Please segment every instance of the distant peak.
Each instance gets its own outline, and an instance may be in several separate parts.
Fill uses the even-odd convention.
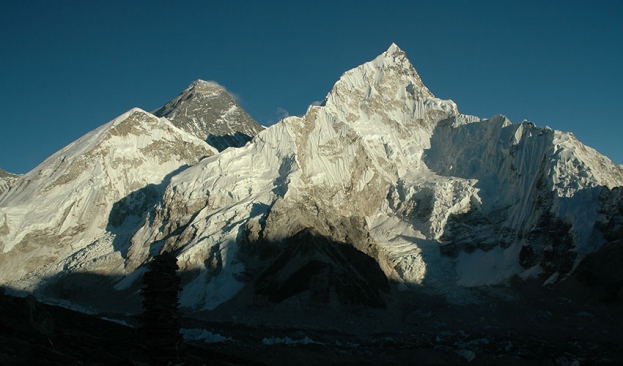
[[[158,117],[165,117],[177,127],[201,139],[218,148],[231,146],[241,146],[248,141],[240,136],[253,137],[263,128],[237,103],[235,94],[231,93],[223,86],[217,82],[197,79],[175,98],[160,108],[151,113]],[[207,140],[212,136],[222,137],[219,145]]]
[[[393,42],[385,53],[389,55],[393,55],[398,53],[403,54],[404,54],[404,51],[396,44],[394,43]]]
[[[388,49],[374,59],[344,73],[336,83],[323,102],[323,106],[338,106],[341,110],[343,105],[356,106],[365,106],[370,104],[369,99],[374,97],[387,98],[403,95],[405,101],[409,98],[414,99],[434,98],[433,94],[426,88],[417,72],[407,57],[404,51],[393,42]],[[361,98],[356,102],[348,101],[354,98]],[[386,105],[383,101],[375,105]]]
[[[398,46],[394,43],[392,43],[389,48],[378,57],[379,61],[383,64],[391,64],[400,65],[404,68],[409,70],[414,69],[405,52]]]
[[[193,81],[190,86],[193,87],[218,87],[222,88],[222,86],[216,82],[214,81],[208,81],[200,79],[196,79],[198,80]]]
[[[134,121],[141,119],[148,119],[155,118],[155,116],[148,112],[147,112],[140,108],[134,107],[129,110],[121,115],[115,118],[112,122],[113,127],[123,124],[131,123]]]
[[[226,92],[226,90],[223,86],[218,83],[214,81],[207,81],[198,79],[191,83],[187,89],[188,91],[193,90],[198,92],[213,93],[217,93]]]

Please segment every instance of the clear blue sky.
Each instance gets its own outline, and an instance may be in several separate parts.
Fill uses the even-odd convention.
[[[171,100],[197,78],[217,81],[236,95],[244,108],[263,125],[272,124],[285,114],[302,115],[312,102],[322,100],[342,73],[377,56],[395,42],[405,51],[427,86],[437,97],[455,100],[461,112],[487,118],[502,112],[515,123],[527,118],[536,124],[574,133],[581,141],[610,157],[616,164],[623,164],[623,1],[339,1],[153,1],[18,1],[3,1],[0,28],[0,169],[23,174],[69,143],[135,106],[151,111]]]

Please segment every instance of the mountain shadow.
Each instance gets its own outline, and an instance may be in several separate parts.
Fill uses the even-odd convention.
[[[0,287],[0,364],[4,366],[39,365],[88,365],[92,366],[105,365],[154,365],[153,354],[136,328],[127,325],[125,321],[112,321],[102,314],[93,315],[37,301],[33,296],[19,297],[6,295],[4,288]],[[219,365],[258,366],[266,364],[255,361],[251,355],[241,356],[236,348],[227,351],[205,346],[198,342],[185,342],[184,347],[186,356],[183,364],[187,366]]]
[[[205,141],[210,145],[215,148],[220,152],[230,147],[241,147],[243,146],[252,139],[252,137],[237,130],[234,134],[230,134],[220,135],[209,134]]]
[[[306,229],[286,239],[279,245],[282,249],[272,262],[253,282],[257,301],[269,301],[273,303],[285,303],[294,301],[312,306],[320,304],[326,307],[333,308],[343,305],[351,305],[378,308],[386,308],[386,297],[389,293],[390,287],[388,280],[376,261],[348,244],[337,242]]]
[[[623,238],[623,187],[609,188],[604,185],[595,186],[557,187],[564,190],[571,189],[566,196],[557,194],[551,187],[553,178],[548,175],[548,159],[554,159],[550,150],[555,133],[551,130],[537,127],[528,121],[513,125],[502,115],[481,122],[455,125],[454,118],[439,122],[432,136],[430,148],[426,150],[423,159],[426,165],[438,175],[478,180],[473,186],[478,189],[480,204],[471,205],[470,210],[450,215],[444,228],[441,253],[450,257],[457,257],[461,252],[472,253],[477,250],[487,252],[496,248],[506,248],[521,242],[517,257],[518,264],[524,269],[539,268],[541,282],[571,280],[566,289],[600,300],[617,299],[623,300],[623,275],[619,269],[623,267],[623,253],[620,249]]]
[[[50,303],[88,313],[112,314],[135,314],[140,312],[142,308],[141,303],[142,298],[139,294],[141,287],[141,281],[135,281],[132,285],[120,290],[115,288],[115,284],[122,277],[103,275],[97,273],[72,271],[74,272],[62,272],[54,276],[43,279],[35,292],[36,297]]]
[[[623,187],[616,187],[611,190],[605,187],[598,187],[593,189],[598,196],[602,204],[598,214],[603,218],[595,223],[593,231],[593,236],[597,242],[602,240],[605,242],[595,251],[587,255],[574,270],[573,278],[585,286],[585,296],[596,298],[602,301],[623,303]]]
[[[106,230],[114,235],[113,246],[114,250],[120,252],[123,258],[127,258],[131,238],[138,230],[149,212],[152,212],[156,204],[159,203],[166,188],[169,184],[172,177],[186,169],[189,165],[182,165],[179,168],[165,176],[159,184],[149,184],[144,187],[134,191],[114,203],[108,217],[108,223]]]
[[[582,289],[585,297],[592,297],[605,302],[618,302],[623,303],[623,239],[617,242],[607,243],[595,252],[588,255],[583,259],[575,270],[573,278],[583,285]]]
[[[430,365],[466,364],[476,364],[517,365],[518,360],[527,365],[558,364],[561,358],[595,360],[592,364],[621,364],[621,307],[610,304],[586,305],[571,299],[559,297],[538,283],[524,290],[521,300],[484,302],[467,306],[453,305],[425,293],[395,291],[374,260],[350,245],[334,241],[307,229],[277,243],[258,243],[273,253],[247,282],[244,292],[249,296],[237,296],[213,310],[205,312],[182,307],[182,327],[197,333],[209,333],[229,340],[213,345],[200,340],[186,340],[188,365],[250,365],[257,361],[273,365],[290,365],[305,360],[305,364]],[[87,315],[45,305],[46,311],[41,312],[21,299],[0,300],[0,364],[78,364],[91,365],[114,364],[128,360],[137,365],[150,364],[151,355],[133,328],[102,321],[102,317],[135,324],[135,315],[140,313],[140,277],[129,287],[120,291],[113,287],[118,277],[92,273],[67,272],[44,281],[39,295],[47,301],[97,315]],[[301,339],[317,344],[271,344]],[[196,273],[177,271],[183,281]]]

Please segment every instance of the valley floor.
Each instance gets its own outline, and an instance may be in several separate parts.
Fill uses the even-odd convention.
[[[451,305],[441,297],[419,292],[403,292],[385,309],[344,309],[340,312],[319,308],[297,308],[288,303],[288,313],[282,305],[269,305],[245,310],[244,315],[234,306],[184,319],[183,331],[187,336],[186,365],[515,365],[623,365],[623,304],[617,301],[605,303],[588,300],[578,293],[563,293],[542,287],[522,284],[522,288],[492,287],[474,290],[474,296],[481,300],[467,305]],[[0,365],[151,365],[149,353],[140,342],[134,329],[95,317],[36,302],[33,297],[21,298],[2,296],[0,318]]]
[[[231,308],[206,315],[207,322],[191,321],[187,327],[210,329],[212,333],[230,340],[211,344],[221,352],[240,355],[271,365],[453,365],[461,364],[478,365],[623,365],[623,304],[620,300],[608,303],[589,300],[585,293],[564,291],[524,283],[510,286],[489,287],[473,290],[475,303],[460,305],[447,303],[442,297],[418,292],[404,292],[399,295],[400,301],[389,305],[387,309],[353,309],[336,314],[326,309],[301,309],[286,313],[278,306],[247,312],[244,318],[226,313],[237,309]],[[287,324],[300,324],[295,329]],[[233,321],[215,321],[229,318]],[[214,336],[206,341],[215,341]]]

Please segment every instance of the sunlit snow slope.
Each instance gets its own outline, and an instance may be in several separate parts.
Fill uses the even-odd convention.
[[[190,136],[162,119],[136,109],[89,134],[47,160],[41,166],[19,179],[0,198],[0,244],[2,249],[3,283],[34,291],[38,278],[74,271],[98,271],[109,276],[119,292],[137,284],[148,258],[165,249],[176,253],[183,276],[182,305],[197,309],[214,309],[263,276],[294,236],[306,229],[327,242],[351,245],[374,259],[384,274],[404,287],[438,291],[449,296],[458,288],[500,283],[512,278],[541,278],[549,283],[563,279],[603,246],[620,245],[623,232],[623,170],[570,134],[539,127],[528,121],[514,124],[501,115],[486,119],[460,114],[454,101],[437,99],[425,86],[403,51],[395,45],[370,62],[344,73],[320,106],[310,106],[304,117],[289,117],[257,133],[250,143],[235,149],[216,146],[222,152],[215,154],[203,142],[210,134]],[[173,119],[193,106],[184,102],[200,90],[206,98],[221,93],[217,85],[199,81],[157,113]],[[192,118],[182,118],[187,129],[201,129],[206,119],[197,111]],[[223,118],[219,125],[236,125]]]
[[[184,287],[183,305],[210,309],[229,299],[243,287],[248,263],[255,264],[262,251],[308,227],[337,242],[347,242],[376,259],[387,276],[405,284],[442,288],[458,285],[472,286],[499,283],[515,275],[532,276],[542,273],[569,273],[586,254],[597,249],[604,242],[595,232],[595,224],[609,220],[600,213],[599,192],[623,185],[623,173],[611,161],[577,141],[573,135],[534,126],[530,121],[512,125],[503,115],[486,120],[460,114],[452,101],[436,99],[423,83],[399,47],[395,45],[372,61],[343,74],[321,106],[311,106],[303,118],[290,117],[258,134],[248,146],[216,155],[172,178],[153,221],[141,229],[132,242],[147,255],[147,247],[156,243],[178,253],[182,269],[199,274]]]
[[[15,283],[21,281],[26,288],[33,288],[41,278],[52,276],[62,271],[87,270],[108,274],[123,270],[124,258],[121,240],[127,228],[137,223],[159,198],[170,174],[196,162],[203,157],[213,155],[216,151],[203,141],[177,128],[165,119],[156,117],[139,109],[133,109],[91,132],[53,155],[33,170],[17,179],[0,198],[0,265],[3,269],[0,275],[3,283]]]

